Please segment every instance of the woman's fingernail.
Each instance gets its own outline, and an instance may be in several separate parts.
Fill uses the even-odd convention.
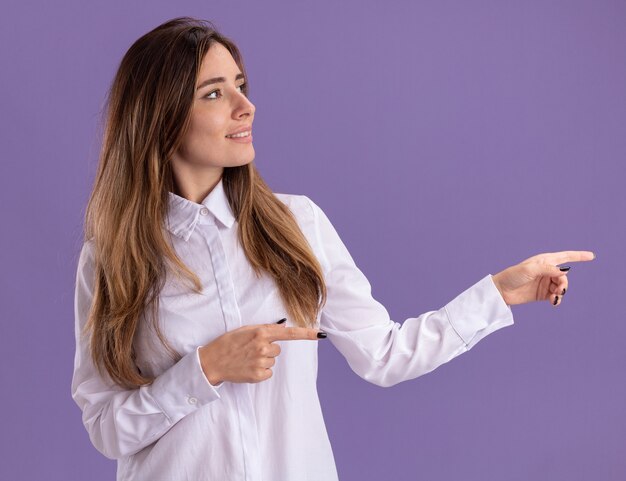
[[[565,294],[567,289],[565,287],[562,292],[562,296],[563,295]]]
[[[569,271],[570,270],[570,266],[562,266],[564,267],[560,267],[560,271],[565,272]]]
[[[556,305],[558,302],[559,296],[555,296],[555,301],[554,299],[553,305]]]
[[[317,333],[317,337],[321,339],[321,338],[325,338],[327,337],[327,333],[323,331],[320,331]]]
[[[282,318],[281,320],[277,321],[277,324],[281,324],[285,322],[286,320],[286,318]]]

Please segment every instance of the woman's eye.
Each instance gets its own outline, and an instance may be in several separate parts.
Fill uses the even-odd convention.
[[[220,95],[218,96],[221,96],[221,92],[219,89],[208,93],[204,98],[215,99],[220,97],[210,97],[211,95],[219,93]],[[242,83],[238,88],[240,88],[242,93],[245,93],[244,90],[246,83]]]

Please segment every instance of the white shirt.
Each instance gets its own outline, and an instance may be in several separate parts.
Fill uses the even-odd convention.
[[[328,332],[327,340],[278,341],[282,350],[273,367],[273,377],[258,383],[224,383],[212,387],[201,369],[197,348],[229,331],[245,325],[271,323],[287,316],[287,326],[293,326],[274,282],[267,276],[257,279],[237,240],[237,224],[220,181],[200,205],[170,192],[170,211],[167,222],[177,254],[202,279],[203,295],[186,292],[175,280],[168,279],[160,297],[160,327],[171,344],[184,357],[175,363],[165,353],[145,318],[141,321],[136,340],[137,365],[143,374],[157,376],[153,384],[129,391],[100,376],[91,361],[88,342],[77,335],[87,319],[93,292],[93,240],[84,243],[78,263],[75,297],[76,352],[71,395],[81,409],[83,422],[94,446],[105,456],[118,461],[117,480],[150,481],[334,481],[338,479],[332,450],[326,430],[316,388],[318,342],[330,342],[341,352],[354,372],[371,383],[385,387],[423,375],[463,353],[493,331],[513,324],[512,312],[496,288],[490,273],[442,308],[398,323],[391,320],[385,307],[372,297],[370,283],[356,265],[325,213],[306,195],[274,194],[291,209],[322,266],[327,286],[327,302],[317,319],[316,327]]]

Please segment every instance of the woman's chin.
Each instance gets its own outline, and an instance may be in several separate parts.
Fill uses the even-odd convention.
[[[253,155],[244,157],[244,158],[239,159],[232,165],[233,167],[246,165],[252,162],[253,161],[255,157],[254,153],[253,151]]]

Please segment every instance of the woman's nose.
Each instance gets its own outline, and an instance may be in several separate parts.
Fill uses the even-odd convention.
[[[248,113],[249,115],[253,115],[256,109],[254,104],[246,97],[242,94],[240,98],[241,99],[239,104],[235,110],[238,115],[240,115],[243,113]]]

